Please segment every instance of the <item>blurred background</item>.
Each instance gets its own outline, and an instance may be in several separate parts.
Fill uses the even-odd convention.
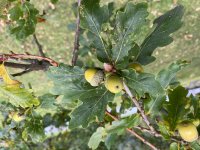
[[[181,59],[191,60],[192,62],[190,66],[189,66],[179,73],[179,78],[183,83],[186,87],[191,81],[195,81],[200,79],[200,66],[199,68],[200,60],[200,36],[199,32],[200,28],[200,1],[192,0],[131,0],[134,2],[147,2],[149,6],[149,18],[151,21],[176,5],[179,4],[183,5],[185,8],[185,14],[183,19],[184,23],[183,27],[179,30],[173,34],[174,42],[166,47],[160,48],[155,51],[154,54],[157,58],[155,62],[145,67],[146,72],[158,72],[162,68],[167,66],[174,61]],[[57,61],[69,64],[71,63],[71,60],[73,45],[75,25],[75,16],[73,12],[77,10],[73,7],[75,0],[59,0],[56,5],[51,4],[49,0],[30,0],[40,11],[41,15],[45,9],[46,14],[45,16],[46,22],[37,24],[36,34],[40,42],[43,46],[44,51],[48,57],[52,58]],[[5,24],[0,20],[0,53],[8,53],[12,51],[16,53],[23,53],[27,52],[31,54],[38,54],[38,50],[32,36],[29,36],[26,40],[22,41],[17,41],[14,36],[11,36]],[[47,80],[43,72],[33,72],[18,78],[21,80],[26,81],[26,83],[31,82],[32,86],[36,87],[37,85],[36,92],[43,93],[43,91],[41,91]],[[122,5],[128,0],[114,0],[118,5]],[[85,62],[83,61],[93,60],[91,55],[91,59],[88,59],[89,55],[79,60]],[[44,81],[44,85],[40,82],[41,88],[38,88],[36,80],[41,81]],[[101,0],[102,4],[105,3],[111,2],[112,0]],[[152,22],[148,24],[152,25]],[[32,80],[35,80],[33,83]]]
[[[158,72],[162,68],[168,66],[172,62],[176,60],[181,59],[191,60],[192,64],[179,73],[179,77],[182,81],[185,86],[189,85],[189,82],[199,80],[200,76],[200,66],[199,68],[200,60],[200,40],[200,36],[199,32],[200,28],[200,1],[192,0],[131,0],[134,2],[141,2],[143,1],[149,3],[149,13],[150,11],[149,19],[153,19],[159,16],[163,13],[172,8],[177,4],[181,4],[185,7],[184,24],[182,28],[177,32],[173,34],[174,42],[168,46],[161,48],[157,49],[154,54],[157,58],[156,62],[149,65],[145,68],[147,72]],[[44,9],[46,13],[45,17],[46,21],[45,23],[40,23],[37,25],[36,34],[40,42],[43,46],[44,51],[48,57],[52,58],[59,62],[70,64],[71,60],[74,36],[75,24],[75,16],[73,12],[77,10],[73,7],[75,0],[59,0],[56,5],[51,4],[48,0],[31,0],[32,3],[35,4],[36,8],[40,10],[40,14],[42,14]],[[23,53],[27,52],[33,54],[38,54],[38,50],[36,45],[33,40],[32,35],[23,41],[17,41],[15,37],[11,36],[5,24],[0,20],[0,53],[8,53],[12,51],[16,53]],[[36,92],[42,93],[46,82],[46,76],[41,72],[33,72],[18,78],[21,80],[26,81],[26,83],[31,82],[32,86],[36,87]],[[122,5],[128,0],[115,0],[116,4]],[[44,81],[44,84],[40,82],[40,88],[38,88],[36,80],[41,81]],[[107,3],[113,0],[102,0],[101,3]],[[88,60],[89,55],[85,58]],[[32,80],[35,80],[33,83]]]
[[[145,67],[146,72],[155,73],[166,67],[174,61],[181,59],[185,59],[191,61],[191,65],[187,67],[178,74],[179,79],[182,81],[184,86],[189,86],[190,83],[197,84],[200,79],[200,33],[199,35],[200,27],[200,0],[131,0],[134,2],[147,2],[149,6],[149,19],[152,20],[161,15],[168,10],[179,4],[183,5],[185,8],[185,14],[183,20],[184,24],[182,28],[173,34],[174,42],[168,46],[156,50],[153,55],[157,58],[155,62]],[[31,0],[35,7],[40,10],[41,15],[45,9],[46,14],[44,17],[46,22],[37,24],[36,34],[38,39],[42,45],[46,56],[63,63],[71,64],[71,60],[73,47],[75,26],[75,19],[74,11],[76,11],[74,6],[75,0],[59,0],[57,4],[53,5],[49,0]],[[7,27],[1,19],[0,21],[0,53],[10,53],[10,51],[17,53],[25,53],[25,52],[36,55],[39,55],[37,47],[31,35],[25,41],[17,41],[14,36],[10,35]],[[57,149],[61,149],[68,146],[68,150],[83,150],[88,148],[86,143],[94,128],[92,127],[86,130],[77,130],[71,133],[67,133],[59,136],[56,138],[51,139],[50,143],[57,146]],[[39,71],[37,72],[32,72],[16,78],[21,81],[27,86],[29,82],[32,86],[34,91],[39,95],[40,95],[48,91],[51,85],[43,71]],[[138,146],[134,149],[141,149],[141,143],[134,140],[132,139],[134,138],[127,135],[117,138],[120,143],[116,143],[116,147],[112,147],[115,149],[131,150],[136,141]],[[89,61],[95,60],[88,50],[84,50],[83,52],[79,52],[85,57],[80,57],[80,63],[88,62],[86,64],[92,64]],[[101,0],[102,4],[114,1],[118,5],[123,5],[128,0]],[[11,69],[11,73],[18,71]],[[100,149],[105,149],[103,145]],[[152,21],[148,24],[151,25]]]

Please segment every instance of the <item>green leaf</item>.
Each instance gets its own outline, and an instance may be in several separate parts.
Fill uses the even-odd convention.
[[[116,135],[118,134],[108,134],[105,140],[105,144],[108,150],[110,150],[112,146],[113,145],[114,145],[118,136]]]
[[[146,18],[148,15],[147,8],[147,4],[143,3],[142,3],[135,5],[133,3],[129,2],[126,6],[124,12],[120,11],[118,11],[116,18],[117,34],[118,40],[116,41],[116,45],[112,50],[112,58],[114,62],[114,64],[117,64],[123,61],[125,57],[129,55],[129,51],[135,46],[132,36],[136,34],[139,30],[145,24]]]
[[[151,96],[156,97],[159,95],[161,95],[165,92],[164,91],[159,82],[155,80],[155,76],[153,74],[145,73],[139,73],[141,74],[136,73],[133,69],[128,69],[130,70],[124,70],[123,73],[125,78],[128,85],[131,89],[136,91],[139,95],[140,97],[144,96],[144,93],[149,93]]]
[[[140,116],[139,114],[135,114],[131,116],[126,118],[115,121],[112,122],[112,125],[107,127],[106,129],[107,133],[112,134],[117,133],[119,135],[123,133],[125,133],[123,132],[127,129],[125,128],[131,128],[135,126],[138,126],[140,124],[141,120]]]
[[[200,99],[197,95],[197,97],[195,97],[192,95],[190,96],[191,100],[191,103],[193,108],[192,117],[195,119],[200,119],[200,101],[199,103]]]
[[[182,25],[182,21],[181,21],[183,14],[183,6],[180,5],[169,11],[163,15],[154,20],[154,28],[155,28],[151,34],[145,39],[141,46],[141,49],[137,59],[140,64],[145,65],[150,63],[154,61],[155,59],[155,57],[151,56],[153,52],[157,47],[161,47],[165,46],[169,44],[173,41],[172,37],[169,35],[179,29]]]
[[[160,122],[156,125],[158,125],[159,129],[160,132],[165,139],[170,140],[170,132],[168,126],[162,122]]]
[[[57,100],[55,104],[58,105],[59,105],[64,108],[68,110],[72,110],[77,106],[78,102],[76,101],[74,100],[76,99],[73,99],[67,95],[64,95],[61,100]]]
[[[22,137],[26,142],[30,137],[33,142],[34,143],[39,143],[43,141],[44,141],[45,137],[45,136],[42,120],[41,118],[35,115],[30,119],[32,120],[27,121],[25,125],[26,126],[22,133]]]
[[[54,82],[54,88],[50,91],[55,95],[63,95],[71,89],[71,87],[76,86],[76,84],[81,83],[84,81],[84,72],[82,68],[75,66],[76,67],[72,67],[68,65],[61,64],[59,67],[50,67],[50,69],[47,73],[48,77]]]
[[[83,87],[85,83],[83,82],[85,81],[84,76],[84,72],[82,68],[76,66],[74,67],[62,64],[58,67],[50,67],[50,69],[47,73],[48,77],[54,82],[54,86],[51,92],[54,95],[63,95],[63,99],[56,103],[67,109],[74,109],[74,106],[75,108],[77,104],[75,100],[79,100],[77,99],[81,96],[78,94],[80,94],[85,91],[81,91],[82,85]]]
[[[138,56],[139,50],[140,52],[140,47],[135,43],[133,41],[132,46],[133,46],[129,51],[128,56],[125,56],[122,61],[118,62],[119,63],[115,65],[115,69],[116,68],[120,70],[124,69],[129,67],[129,64],[135,62],[136,60],[135,61],[137,54]]]
[[[190,142],[190,147],[191,145],[192,150],[199,150],[200,148],[200,142],[196,141],[191,143]]]
[[[163,89],[166,89],[173,81],[176,76],[176,73],[183,68],[188,65],[188,62],[186,61],[178,61],[174,63],[173,63],[166,69],[161,70],[156,77],[156,80],[159,81]],[[154,96],[150,96],[149,99],[145,100],[144,103],[145,113],[150,114],[153,116],[158,115],[161,107],[163,103],[166,99],[165,95],[163,94],[164,95]]]
[[[23,17],[23,11],[21,7],[21,5],[16,5],[16,6],[9,10],[10,18],[11,20],[16,21],[20,19],[20,17]]]
[[[179,150],[179,147],[177,143],[174,142],[170,144],[170,149],[168,150]]]
[[[188,62],[186,61],[178,61],[174,63],[173,63],[166,69],[161,70],[158,74],[156,78],[156,80],[160,82],[160,83],[164,89],[167,88],[168,84],[169,86],[170,84],[176,76],[177,72],[181,70],[183,68],[188,65]]]
[[[166,96],[164,95],[159,95],[155,96],[151,96],[147,99],[144,100],[144,105],[145,113],[151,115],[152,117],[159,114],[157,113],[159,112],[161,108],[163,103],[165,102],[166,98]]]
[[[112,94],[105,89],[105,87],[101,87],[101,86],[96,88],[91,86],[90,84],[86,82],[84,78],[84,74],[82,69],[78,67],[71,67],[63,65],[62,65],[58,67],[52,67],[49,72],[48,75],[54,82],[54,87],[52,91],[53,95],[64,95],[63,99],[61,103],[65,103],[69,106],[68,107],[72,106],[71,110],[72,109],[74,108],[76,100],[80,100],[82,103],[81,105],[74,109],[71,115],[70,128],[75,128],[81,125],[85,128],[88,124],[96,119],[96,116],[99,120],[103,119],[107,103],[113,100],[114,96],[114,94]]]
[[[108,47],[108,46],[103,38],[101,34],[102,25],[108,21],[110,16],[110,14],[108,6],[106,6],[100,7],[99,2],[101,0],[83,0],[82,2],[82,6],[80,11],[81,25],[82,28],[88,30],[93,36],[93,45],[96,49],[97,57],[100,61],[105,62],[109,62],[111,57],[111,52]]]
[[[80,92],[78,93],[73,93],[77,95],[76,98],[78,98],[83,103],[74,110],[73,111],[71,115],[71,118],[69,126],[71,128],[75,128],[81,125],[83,126],[81,127],[87,127],[89,123],[90,123],[96,120],[97,119],[100,121],[102,121],[104,117],[105,113],[106,107],[109,101],[112,101],[114,98],[114,94],[111,93],[104,88],[106,87],[102,87],[94,88],[88,85],[89,86],[78,87],[81,88],[76,90]]]
[[[15,8],[19,10],[14,10],[11,13],[13,18],[16,22],[16,24],[11,25],[10,28],[11,34],[14,34],[18,40],[23,39],[24,39],[35,32],[35,30],[37,22],[37,16],[39,12],[38,10],[34,8],[34,5],[33,5],[27,1],[23,3],[21,10],[18,9],[20,8]],[[27,16],[25,17],[21,17],[22,15],[20,11],[22,10],[23,12],[23,16]],[[17,14],[13,14],[16,12],[17,11]],[[14,16],[15,15],[17,16]]]
[[[146,73],[142,73],[138,74],[135,70],[131,69],[127,70],[124,70],[123,73],[127,84],[134,93],[135,90],[139,97],[144,97],[146,93],[150,95],[146,101],[144,101],[145,109],[146,113],[148,114],[152,113],[152,115],[156,114],[160,109],[165,99],[164,95],[165,95],[164,89],[161,87],[160,83],[156,80],[154,75],[152,74]]]
[[[174,131],[176,128],[177,124],[184,120],[186,116],[185,115],[187,114],[187,110],[185,108],[188,99],[187,96],[188,91],[183,87],[179,86],[177,88],[172,91],[170,91],[168,96],[169,98],[169,102],[166,102],[166,106],[165,108],[167,112],[167,114],[164,118],[167,123],[168,121],[169,126],[171,131]]]
[[[77,105],[77,101],[75,100],[78,100],[81,94],[88,90],[89,89],[84,90],[83,86],[88,86],[84,78],[84,72],[82,68],[76,66],[74,67],[62,64],[58,67],[50,67],[50,69],[47,74],[50,79],[54,82],[54,86],[51,92],[54,95],[62,95],[62,99],[58,101],[57,101],[56,105],[57,104],[64,108],[69,109],[74,109]],[[90,85],[89,87],[92,89],[92,88]]]
[[[56,102],[55,96],[50,94],[46,94],[44,95],[40,97],[39,96],[40,104],[35,110],[35,112],[36,112],[42,116],[46,116],[44,115],[49,114],[53,115],[57,112],[57,108],[54,103]]]
[[[9,102],[10,103],[15,106],[17,107],[21,106],[19,107],[25,108],[30,107],[37,106],[41,103],[40,102],[31,92],[31,91],[24,88],[20,88],[22,87],[9,85],[7,86],[0,86],[0,90],[1,96],[5,97]]]
[[[104,142],[105,138],[107,135],[105,128],[101,127],[97,128],[96,132],[93,133],[90,139],[88,144],[89,148],[93,149],[93,150],[98,148],[98,147],[100,143],[100,142]]]

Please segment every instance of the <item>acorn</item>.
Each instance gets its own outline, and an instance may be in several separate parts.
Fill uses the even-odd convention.
[[[123,83],[121,78],[117,75],[111,75],[107,77],[106,76],[105,83],[105,87],[112,93],[118,93],[122,91],[123,87]]]
[[[131,68],[135,70],[137,71],[135,72],[142,73],[144,70],[141,64],[137,63],[131,63],[130,65],[129,63],[129,68]]]
[[[188,142],[192,142],[198,139],[198,132],[195,125],[193,123],[187,122],[186,123],[182,123],[178,125],[178,131],[182,139]]]
[[[90,86],[97,86],[102,82],[104,78],[104,74],[102,70],[99,70],[94,68],[90,68],[86,70],[84,75],[87,82],[88,82],[92,85]]]

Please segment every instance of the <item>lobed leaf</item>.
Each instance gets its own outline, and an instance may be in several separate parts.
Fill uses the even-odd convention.
[[[182,25],[182,21],[181,20],[183,15],[184,9],[183,11],[183,6],[180,5],[169,11],[163,15],[154,20],[154,29],[152,33],[145,39],[141,46],[140,52],[137,58],[138,62],[143,65],[146,65],[154,61],[156,59],[152,55],[153,52],[156,48],[165,46],[169,44],[173,41],[173,38],[169,35],[179,29]]]
[[[26,142],[30,137],[31,139],[33,142],[33,143],[37,143],[36,144],[45,140],[45,136],[43,124],[41,118],[38,118],[40,117],[33,115],[35,116],[30,119],[32,120],[27,121],[25,125],[25,128],[22,133],[22,137]]]
[[[102,26],[105,23],[109,20],[110,14],[109,7],[107,6],[100,7],[99,2],[101,1],[99,0],[83,0],[82,2],[82,6],[80,11],[80,15],[81,21],[80,20],[81,26],[82,28],[88,30],[93,36],[92,40],[93,44],[93,45],[96,49],[97,57],[100,61],[105,62],[109,62],[111,57],[111,52],[108,47],[108,46],[103,38],[101,34]]]
[[[104,142],[105,138],[107,134],[105,128],[101,127],[100,127],[98,128],[97,128],[96,132],[94,132],[90,138],[89,142],[88,143],[89,148],[93,149],[93,150],[98,148],[98,147],[100,143],[100,142]]]
[[[177,124],[186,119],[186,116],[184,116],[188,113],[186,109],[185,108],[186,105],[188,100],[187,96],[188,92],[184,87],[178,86],[177,88],[172,91],[170,91],[168,96],[170,101],[166,102],[165,111],[166,109],[167,113],[164,118],[164,119],[168,124],[171,131],[174,131],[176,128]]]
[[[16,25],[15,23],[12,25],[10,27],[11,34],[14,34],[18,40],[23,39],[24,39],[35,32],[35,30],[37,22],[37,16],[39,13],[39,11],[35,8],[34,7],[30,2],[26,1],[27,2],[24,2],[22,6],[16,6],[10,10],[11,19],[13,19],[13,21],[16,21]]]
[[[9,10],[10,18],[11,20],[16,21],[20,19],[20,17],[23,17],[23,11],[21,5],[16,5],[16,6]]]
[[[55,95],[64,95],[65,93],[66,92],[78,84],[83,82],[84,80],[84,72],[82,68],[76,66],[74,67],[67,65],[62,64],[58,67],[50,67],[50,69],[47,73],[48,77],[54,82],[54,88],[50,91]]]
[[[124,57],[127,57],[129,54],[129,52],[134,46],[135,45],[133,40],[132,37],[134,35],[138,32],[145,23],[146,22],[146,18],[148,15],[147,8],[147,4],[143,3],[141,3],[134,5],[133,3],[129,2],[126,6],[124,11],[118,11],[117,15],[116,16],[117,38],[116,45],[113,47],[112,52],[112,59],[115,65],[124,61]]]
[[[148,99],[144,99],[143,103],[144,105],[145,113],[152,116],[153,117],[157,115],[159,115],[160,109],[161,109],[163,104],[166,100],[166,96],[161,94],[162,95],[152,96],[148,97]]]
[[[123,132],[127,129],[125,128],[131,128],[139,125],[141,121],[140,115],[139,114],[135,114],[131,116],[126,118],[115,121],[112,122],[112,125],[107,127],[106,129],[107,133],[111,134],[115,134],[115,133],[119,135],[123,133],[125,133]]]
[[[178,61],[174,63],[173,63],[166,69],[161,70],[156,77],[156,80],[160,82],[160,83],[164,89],[167,88],[176,76],[177,72],[181,70],[183,68],[188,65],[188,62],[186,61]]]
[[[159,82],[155,80],[155,76],[153,74],[147,73],[141,73],[139,74],[134,71],[135,70],[130,69],[128,70],[124,70],[123,73],[127,83],[129,87],[133,90],[137,92],[140,97],[144,96],[145,93],[149,93],[151,96],[158,97],[156,96],[160,95],[164,94],[164,91]]]
[[[78,91],[82,92],[75,95],[77,95],[76,98],[77,98],[83,103],[75,109],[73,111],[71,115],[71,120],[69,126],[71,128],[75,128],[82,125],[82,127],[87,127],[89,123],[90,123],[98,119],[98,121],[102,121],[104,117],[105,113],[106,107],[109,101],[112,101],[114,98],[114,94],[111,93],[104,88],[106,87],[91,88],[85,87],[81,87],[83,88]]]
[[[50,94],[46,94],[44,95],[39,97],[40,103],[40,104],[35,110],[35,112],[41,115],[42,116],[46,116],[44,115],[49,114],[54,115],[57,111],[57,106],[55,104],[56,100],[54,95]]]
[[[3,86],[4,85],[0,86],[0,90],[1,94],[0,96],[4,97],[8,102],[17,107],[27,108],[28,107],[38,106],[40,103],[40,101],[28,90],[24,88],[22,88],[19,86],[11,85]]]

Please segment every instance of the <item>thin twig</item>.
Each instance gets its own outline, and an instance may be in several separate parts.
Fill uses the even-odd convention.
[[[146,128],[138,126],[136,127],[134,127],[134,128],[139,130],[143,132],[146,132],[150,134],[155,136],[156,137],[162,137],[162,135],[158,132],[156,132],[156,134],[150,130]]]
[[[31,59],[41,61],[41,60],[49,62],[52,66],[58,66],[58,63],[55,61],[49,58],[35,55],[20,54],[0,54],[0,61],[7,61],[9,59]]]
[[[33,37],[36,44],[38,48],[39,52],[42,57],[45,57],[45,55],[43,51],[43,47],[42,46],[38,40],[36,34],[33,34]]]
[[[78,5],[77,10],[78,8],[76,23],[76,29],[74,43],[73,53],[72,60],[72,66],[75,66],[76,64],[76,62],[78,58],[79,43],[80,29],[80,16],[79,9],[81,4],[81,0],[78,0]]]
[[[18,73],[12,74],[10,74],[14,77],[19,76],[21,76],[30,72],[34,70],[28,69],[26,70],[24,70]]]
[[[140,130],[142,132],[146,132],[156,137],[164,137],[158,132],[156,132],[156,134],[152,132],[152,131],[148,129],[143,127],[138,126],[133,128]],[[170,139],[173,141],[183,144],[188,144],[186,142],[182,140],[177,138],[178,137],[171,137]],[[107,111],[106,110],[106,114],[110,116],[113,120],[120,120],[115,116],[114,116]],[[133,129],[132,130],[133,132]]]
[[[18,73],[12,74],[11,75],[15,77],[15,76],[19,76],[29,73],[29,72],[42,70],[44,71],[48,69],[50,65],[47,63],[38,63],[24,64],[18,63],[8,62],[4,62],[4,65],[7,67],[15,68],[19,69],[23,69],[24,70]],[[1,61],[0,63],[2,63]]]
[[[152,144],[139,135],[132,129],[127,128],[126,130],[133,135],[143,142],[143,143],[147,145],[153,150],[158,150],[158,148],[157,148]],[[118,120],[118,118],[114,116],[107,111],[105,113],[109,116],[114,120]]]
[[[152,132],[154,134],[156,134],[157,133],[153,127],[153,125],[152,127],[146,115],[145,114],[145,113],[143,109],[139,104],[138,102],[133,95],[128,87],[124,82],[123,85],[124,83],[124,88],[126,92],[129,96],[133,102],[135,106],[136,106],[140,113],[144,121]]]
[[[50,65],[57,66],[58,66],[58,63],[53,60],[49,58],[40,56],[25,54],[17,54],[14,53],[10,54],[0,54],[0,65],[3,61],[4,63],[4,65],[8,67],[23,69],[24,70],[18,73],[12,74],[14,76],[19,76],[23,75],[32,71],[37,71],[42,70],[44,71],[48,69]],[[20,61],[20,63],[14,62],[7,62],[10,60]],[[21,63],[23,59],[24,62],[26,59],[26,63]]]
[[[163,137],[162,134],[161,134],[157,131],[156,135],[155,133],[154,133],[150,130],[149,129],[138,126],[136,127],[134,127],[134,128],[139,130],[143,132],[146,132],[156,137]],[[169,138],[171,139],[171,140],[182,144],[186,144],[186,142],[181,139],[178,139],[178,138],[174,136],[174,137]]]

